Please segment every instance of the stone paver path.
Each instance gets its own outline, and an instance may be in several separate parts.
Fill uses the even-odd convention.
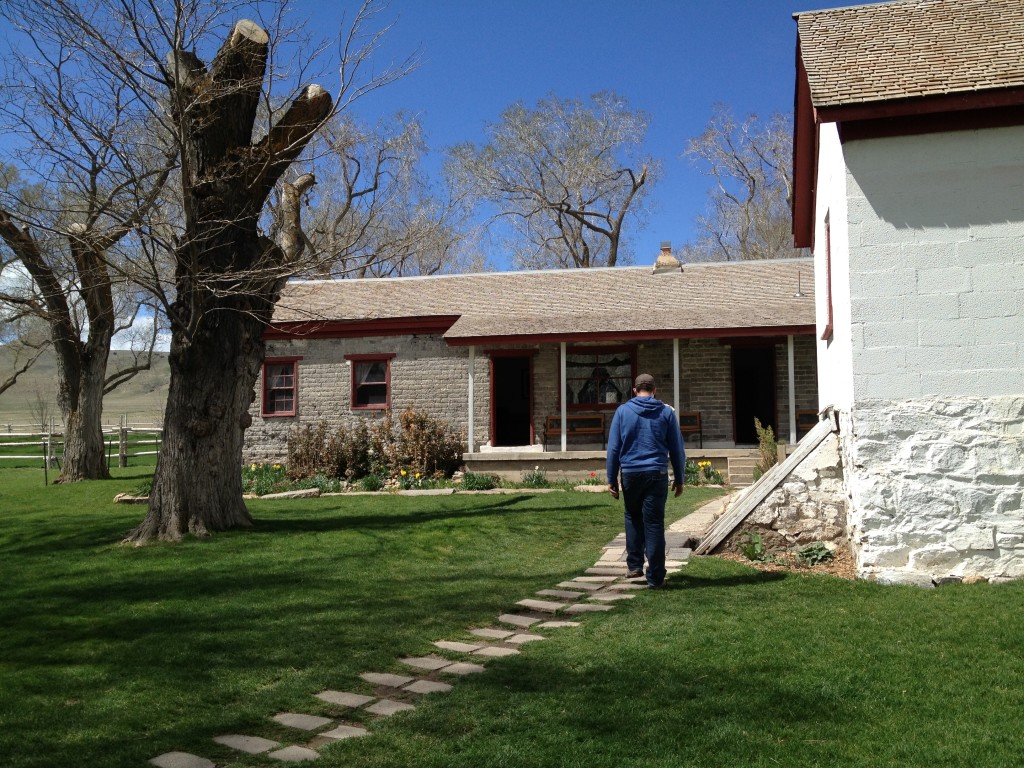
[[[620,602],[635,599],[635,590],[647,588],[645,578],[626,579],[624,534],[619,534],[602,552],[598,560],[583,574],[536,592],[539,597],[556,598],[569,602],[525,598],[516,603],[521,612],[500,614],[494,622],[500,626],[470,628],[467,633],[490,642],[472,643],[456,640],[439,640],[432,643],[438,649],[458,654],[468,654],[482,660],[518,655],[522,646],[547,639],[547,635],[534,633],[538,630],[558,630],[579,627],[586,614],[612,611]],[[487,667],[480,664],[427,655],[399,658],[399,663],[417,670],[427,677],[416,677],[385,672],[365,672],[358,675],[361,680],[377,688],[375,696],[348,691],[324,690],[311,696],[324,704],[351,712],[357,711],[381,718],[416,709],[415,705],[408,702],[409,695],[426,695],[450,691],[453,685],[432,678],[437,674],[459,676],[484,673]],[[242,753],[260,755],[281,762],[313,761],[319,757],[317,747],[333,741],[368,736],[370,731],[361,725],[340,723],[328,717],[297,712],[281,712],[271,718],[275,723],[309,734],[307,744],[284,744],[261,736],[226,734],[214,737],[213,742]],[[712,522],[723,504],[719,499],[669,527],[666,533],[667,556],[666,568],[670,574],[678,573],[687,563],[692,547]],[[210,759],[184,752],[168,752],[152,758],[148,763],[159,768],[217,768]],[[394,689],[397,699],[387,698],[381,688]]]

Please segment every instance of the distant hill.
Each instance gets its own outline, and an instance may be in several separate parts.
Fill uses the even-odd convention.
[[[140,373],[105,397],[103,420],[104,424],[117,424],[121,415],[128,414],[131,423],[149,423],[161,421],[168,391],[169,369],[166,353],[154,353],[151,370]],[[57,423],[61,417],[56,407],[56,373],[57,367],[55,355],[50,349],[25,373],[21,375],[16,385],[0,395],[0,430],[8,424],[31,424],[35,419],[34,414],[36,401],[42,397],[48,405]],[[131,361],[131,353],[127,351],[112,351],[108,363],[108,371],[114,371]],[[13,369],[13,353],[0,345],[0,377]]]

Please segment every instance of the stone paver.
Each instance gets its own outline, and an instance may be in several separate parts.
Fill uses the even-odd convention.
[[[558,602],[529,599],[517,601],[517,605],[533,610],[549,613],[555,613],[564,608],[567,604]]]
[[[520,651],[514,648],[507,648],[499,646],[485,646],[474,652],[474,655],[485,657],[502,657],[514,655],[518,655]]]
[[[427,694],[441,692],[446,692],[451,690],[452,686],[446,683],[428,680],[418,680],[413,683],[405,687],[403,690],[419,694]]]
[[[595,583],[576,581],[567,581],[565,582],[560,582],[557,586],[562,588],[591,591],[596,591],[600,589],[604,586],[603,583]]]
[[[474,644],[455,641],[436,641],[432,644],[444,650],[465,653],[470,653],[480,648],[481,644]]]
[[[149,760],[149,763],[160,768],[215,768],[215,764],[211,761],[205,758],[188,753],[182,752],[169,752],[160,755]]]
[[[575,577],[574,581],[581,582],[603,584],[612,582],[616,580],[617,576],[611,575],[606,575],[602,576],[579,576]]]
[[[580,622],[560,620],[556,620],[554,621],[550,621],[544,622],[538,625],[538,628],[572,628],[581,626]]]
[[[465,675],[485,672],[486,668],[480,665],[470,663],[460,662],[444,668],[441,672],[445,674]]]
[[[387,699],[382,699],[364,710],[373,714],[386,717],[400,712],[414,710],[415,706],[407,703],[395,701]]]
[[[410,676],[405,676],[387,673],[371,673],[361,673],[360,676],[363,680],[372,684],[398,688],[416,679]]]
[[[589,599],[604,602],[612,602],[636,598],[634,594],[622,593],[617,594],[597,594],[589,596]]]
[[[607,586],[607,590],[626,591],[644,589],[646,589],[646,581],[640,581],[636,583],[625,583],[612,584]]]
[[[692,554],[692,550],[688,548],[669,548],[666,553],[666,559],[681,560],[688,560]]]
[[[402,663],[415,668],[427,670],[436,670],[444,667],[450,664],[451,660],[430,656],[425,657],[414,657],[399,659]]]
[[[677,568],[680,567],[685,566],[687,561],[677,560],[672,560],[666,559],[665,564],[666,568],[673,567]]]
[[[593,604],[577,603],[566,608],[565,613],[570,614],[577,614],[591,612],[598,612],[609,611],[613,609],[612,605]]]
[[[265,755],[269,758],[284,762],[310,761],[318,759],[321,756],[316,751],[301,746],[291,745]]]
[[[320,737],[336,740],[340,740],[370,735],[367,729],[355,726],[345,725],[340,725],[333,729],[319,734]]]
[[[518,645],[536,641],[546,640],[547,638],[541,635],[531,634],[516,634],[508,638],[504,641],[510,644]]]
[[[536,594],[544,596],[565,598],[568,599],[576,599],[584,594],[582,591],[572,590],[544,589],[538,591]]]
[[[521,627],[529,627],[542,620],[540,618],[525,616],[518,614],[503,614],[498,617],[498,621],[508,624]]]
[[[281,746],[279,742],[259,737],[234,734],[228,734],[214,737],[215,742],[239,751],[245,752],[249,754],[260,754],[274,748]]]
[[[302,730],[313,731],[332,723],[332,719],[323,717],[298,713],[279,713],[272,718],[275,722],[290,727]]]
[[[335,705],[354,708],[359,707],[373,701],[376,697],[357,694],[356,693],[331,690],[326,690],[319,693],[315,694],[316,698]]]
[[[474,629],[470,630],[471,634],[481,637],[492,639],[505,639],[515,634],[515,632],[502,629],[483,628],[479,629]]]
[[[621,568],[612,568],[601,566],[586,568],[586,574],[591,575],[597,575],[618,577],[623,575],[627,572],[627,568],[625,566]]]

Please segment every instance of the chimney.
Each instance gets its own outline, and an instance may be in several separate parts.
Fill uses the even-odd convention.
[[[682,264],[672,255],[671,241],[663,241],[661,244],[661,249],[654,265],[652,274],[658,274],[675,271],[682,271]]]

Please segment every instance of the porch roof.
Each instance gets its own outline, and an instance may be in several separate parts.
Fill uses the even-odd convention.
[[[375,324],[395,332],[441,332],[452,345],[484,342],[689,336],[754,335],[812,332],[814,323],[813,259],[805,258],[767,261],[690,264],[677,271],[653,273],[649,266],[516,272],[406,278],[290,282],[276,308],[273,325],[278,332],[332,335],[347,325],[366,329],[369,336]]]

